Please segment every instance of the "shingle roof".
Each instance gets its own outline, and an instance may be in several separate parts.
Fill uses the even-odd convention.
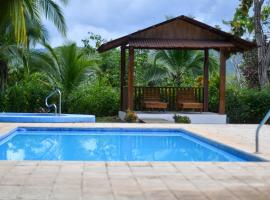
[[[228,48],[232,51],[244,51],[252,49],[257,47],[256,43],[245,40],[235,36],[231,34],[220,30],[198,21],[188,17],[184,16],[181,16],[174,18],[147,28],[106,43],[100,46],[99,50],[97,51],[102,52],[121,46],[131,46],[135,48],[161,49],[186,48],[192,48],[196,49],[207,48],[212,48],[216,49],[223,48]]]
[[[233,44],[229,42],[219,41],[204,41],[184,40],[173,40],[155,39],[134,39],[129,41],[129,46],[131,46],[135,48],[150,49],[154,48],[155,49],[173,49],[182,48],[193,49],[213,48],[213,49],[220,48],[233,48],[234,46]]]

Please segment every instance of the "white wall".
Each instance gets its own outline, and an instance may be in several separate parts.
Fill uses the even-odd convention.
[[[176,113],[183,116],[186,116],[190,118],[192,124],[226,124],[227,120],[227,116],[214,113],[187,113]],[[172,122],[174,122],[173,116],[175,115],[172,113],[165,113],[159,112],[161,113],[137,113],[139,119],[161,119],[166,120]],[[119,111],[119,118],[122,120],[124,120],[125,116],[125,112]]]

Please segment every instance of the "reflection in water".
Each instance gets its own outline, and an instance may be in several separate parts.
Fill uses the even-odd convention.
[[[8,160],[24,160],[25,158],[25,153],[23,149],[16,149],[14,145],[11,143],[9,143],[7,144],[9,148],[8,149],[6,152],[7,161]]]
[[[84,149],[90,152],[95,151],[97,148],[97,140],[95,139],[89,139],[85,141],[81,141],[81,144]]]
[[[147,134],[145,135],[131,134],[119,134],[115,133],[107,134],[85,134],[78,132],[71,134],[57,134],[57,132],[50,131],[49,134],[44,133],[40,134],[36,131],[32,133],[31,132],[27,134],[19,134],[0,146],[0,159],[3,160],[80,160],[103,161],[230,161],[235,160],[235,158],[224,152],[215,150],[212,146],[211,149],[206,145],[202,143],[197,143],[187,138],[176,135],[154,135]]]

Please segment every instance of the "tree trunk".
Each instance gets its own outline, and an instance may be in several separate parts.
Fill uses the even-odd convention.
[[[269,49],[267,46],[266,38],[264,34],[261,22],[261,11],[264,0],[254,0],[254,12],[255,32],[255,37],[258,47],[257,54],[258,52],[258,75],[261,88],[269,84],[269,81],[267,73],[270,61],[269,50]]]
[[[5,91],[4,90],[7,84],[8,72],[8,66],[6,61],[1,59],[0,60],[0,87],[1,91]]]

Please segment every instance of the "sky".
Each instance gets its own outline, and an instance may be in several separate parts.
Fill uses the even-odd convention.
[[[50,33],[50,42],[53,47],[72,41],[77,43],[79,46],[83,46],[81,40],[86,38],[89,31],[90,32],[97,33],[107,40],[115,39],[117,38],[158,23],[165,21],[166,16],[174,17],[184,15],[195,17],[195,19],[213,26],[217,25],[221,26],[224,31],[229,31],[229,27],[224,26],[221,20],[231,20],[239,1],[237,0],[69,0],[69,4],[62,7],[68,27],[67,38],[63,38],[57,31],[55,27],[49,22],[45,20],[45,25]]]

